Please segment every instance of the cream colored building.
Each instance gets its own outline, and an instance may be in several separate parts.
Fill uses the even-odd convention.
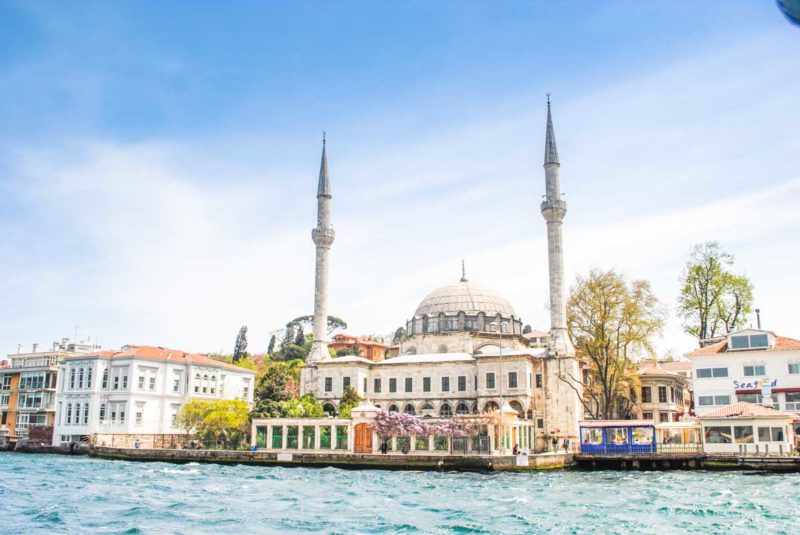
[[[691,406],[691,396],[687,379],[680,374],[663,368],[659,363],[654,364],[650,363],[639,367],[640,391],[640,396],[637,409],[639,418],[653,421],[657,424],[663,422],[677,422],[680,417],[688,414]]]

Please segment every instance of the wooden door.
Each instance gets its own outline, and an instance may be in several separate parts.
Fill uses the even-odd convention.
[[[355,438],[354,443],[355,453],[372,453],[373,433],[373,428],[369,424],[363,423],[355,425]]]

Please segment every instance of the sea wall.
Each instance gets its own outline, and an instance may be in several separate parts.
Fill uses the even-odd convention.
[[[336,467],[350,469],[427,470],[452,471],[487,471],[532,470],[561,468],[572,465],[572,455],[566,454],[530,455],[527,467],[517,466],[514,456],[436,456],[393,454],[366,454],[294,453],[290,454],[271,451],[194,450],[180,449],[171,450],[157,449],[142,449],[95,447],[90,450],[90,455],[101,458],[135,461],[184,463],[193,462],[228,464],[245,464],[271,466]]]

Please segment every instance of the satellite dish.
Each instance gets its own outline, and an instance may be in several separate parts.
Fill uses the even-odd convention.
[[[783,13],[790,21],[799,26],[800,26],[800,0],[777,0],[778,6]]]

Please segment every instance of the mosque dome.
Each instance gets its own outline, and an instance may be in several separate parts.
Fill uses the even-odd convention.
[[[505,317],[517,316],[509,301],[493,291],[480,285],[463,279],[457,283],[444,286],[437,289],[424,298],[417,308],[415,313],[416,317],[424,315],[433,316],[440,314],[451,315],[461,312],[468,314],[476,314],[482,312],[487,316],[494,316],[498,314]]]

